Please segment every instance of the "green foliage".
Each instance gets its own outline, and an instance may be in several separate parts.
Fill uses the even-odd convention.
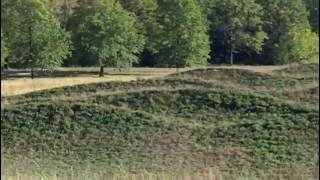
[[[254,52],[259,53],[261,52],[264,41],[267,37],[266,33],[262,29],[263,23],[262,19],[263,11],[262,7],[253,0],[240,1],[236,0],[227,0],[223,1],[217,1],[213,9],[213,13],[210,19],[212,23],[212,28],[214,39],[218,42],[222,42],[225,48],[229,49],[229,53],[236,52],[243,50],[247,52]],[[215,49],[213,49],[214,54]]]
[[[73,13],[73,8],[77,5],[77,1],[79,0],[49,0],[51,4],[52,8],[54,12],[54,13],[59,20],[63,28],[68,29],[71,27],[68,27],[68,23]]]
[[[277,49],[282,37],[293,28],[303,28],[307,29],[310,28],[308,17],[308,13],[305,6],[303,0],[292,0],[288,1],[280,0],[274,0],[270,1],[258,0],[259,4],[261,4],[265,12],[263,17],[264,25],[264,31],[268,34],[268,38],[269,37],[264,46],[262,60],[274,63],[277,61],[278,53]],[[284,56],[289,56],[287,55],[281,55]]]
[[[7,46],[10,52],[6,60],[7,64],[16,68],[44,68],[51,69],[62,64],[68,66],[91,66],[99,64],[122,67],[134,65],[151,66],[182,66],[205,65],[210,58],[212,63],[224,63],[235,58],[235,63],[268,64],[280,63],[279,57],[286,59],[293,54],[286,48],[292,41],[288,37],[293,28],[310,29],[319,33],[319,0],[313,0],[248,0],[244,1],[234,0],[176,0],[172,1],[160,0],[107,0],[103,1],[93,0],[12,0],[8,1],[1,1],[1,17],[4,36],[7,37]],[[94,9],[113,18],[115,22],[108,21]],[[102,31],[103,25],[120,29],[113,33],[111,29]],[[75,50],[70,58],[70,34]],[[281,63],[289,63],[297,60],[281,60]],[[298,59],[306,58],[306,53],[300,53],[304,55]],[[106,11],[101,10],[103,6],[107,6]],[[64,32],[69,30],[71,34]],[[103,43],[109,40],[113,42]],[[309,38],[314,39],[312,34]],[[109,48],[104,44],[109,44]],[[112,24],[118,24],[117,27]]]
[[[133,0],[129,1],[125,0],[119,0],[124,9],[125,9],[130,12],[132,12],[143,22],[148,21],[149,18],[152,17],[152,16],[154,12],[157,7],[157,4],[155,0]]]
[[[309,29],[302,28],[298,28],[294,27],[295,28],[292,28],[285,34],[281,37],[279,47],[277,47],[277,60],[276,62],[280,64],[285,64],[295,62],[311,62],[315,61],[318,62],[319,58],[319,38],[317,34],[313,32]]]
[[[137,26],[136,18],[124,10],[119,3],[114,3],[113,1],[106,0],[102,1],[96,2],[93,5],[80,8],[81,12],[75,12],[76,15],[81,16],[80,24],[74,33],[76,41],[78,41],[77,45],[81,46],[76,51],[85,51],[90,53],[97,59],[100,66],[105,66],[107,65],[115,67],[129,67],[133,63],[138,61],[137,55],[141,52],[144,46],[144,36],[138,31]]]
[[[48,5],[47,1],[43,0],[28,0],[24,1],[14,0],[7,6],[5,6],[5,10],[3,20],[3,29],[9,40],[8,45],[10,52],[9,58],[19,66],[35,68],[52,69],[57,66],[61,65],[63,60],[69,55],[70,49],[70,42],[69,34],[62,30],[58,21],[54,16]]]
[[[9,53],[7,46],[7,41],[3,34],[2,29],[1,27],[1,69],[3,68],[6,63],[5,60],[7,57]]]
[[[207,64],[207,60],[209,59],[210,44],[208,34],[207,35],[208,28],[206,24],[206,20],[202,15],[199,5],[194,0],[158,0],[158,7],[155,13],[156,15],[153,27],[153,32],[151,39],[151,49],[156,53],[158,64],[172,67],[173,66],[180,67],[184,66],[203,65]]]
[[[312,27],[313,31],[317,32],[319,35],[319,0],[304,0],[306,4],[307,9],[309,12],[309,20],[310,24]]]
[[[119,0],[124,9],[130,12],[134,13],[138,20],[138,24],[139,24],[138,28],[141,33],[146,37],[145,47],[143,52],[139,55],[140,61],[140,65],[145,66],[151,65],[151,66],[155,65],[154,59],[154,55],[153,55],[148,51],[148,47],[150,47],[153,40],[152,38],[151,38],[154,32],[154,28],[153,30],[152,25],[154,23],[155,19],[155,11],[157,8],[157,4],[156,0],[133,0],[129,1],[125,0]]]
[[[203,15],[209,17],[212,15],[213,15],[213,10],[216,4],[216,1],[218,0],[197,0],[197,1],[201,8]]]

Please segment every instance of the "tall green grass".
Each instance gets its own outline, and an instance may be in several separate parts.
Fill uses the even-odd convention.
[[[179,179],[186,175],[185,179],[200,175],[204,169],[219,169],[209,173],[213,179],[220,175],[225,179],[305,179],[314,177],[317,173],[318,150],[319,114],[317,102],[310,99],[318,97],[316,81],[305,78],[289,76],[260,74],[243,70],[209,70],[188,71],[177,77],[129,82],[101,83],[60,88],[15,97],[1,98],[7,104],[1,108],[1,136],[2,176],[31,174],[33,178],[43,176],[53,178],[57,175],[64,175],[64,178],[96,178],[100,174],[103,180],[113,176],[123,176],[119,179],[132,178],[137,174],[156,179]],[[316,90],[305,92],[307,96],[299,101],[290,97],[299,88],[306,88],[305,84]]]

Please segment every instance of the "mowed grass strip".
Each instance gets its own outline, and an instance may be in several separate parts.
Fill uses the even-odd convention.
[[[62,74],[66,77],[56,77],[55,75],[48,77],[34,78],[36,79],[26,78],[14,78],[3,80],[1,80],[1,97],[20,95],[36,91],[51,89],[61,87],[78,85],[83,84],[95,83],[104,82],[110,82],[114,81],[125,82],[132,81],[140,79],[148,79],[152,78],[163,77],[176,72],[176,68],[135,68],[125,69],[121,70],[113,68],[106,68],[105,73],[106,71],[105,77],[98,77],[98,73],[99,69],[95,67],[79,68],[57,68],[57,74]],[[17,75],[24,76],[28,76],[27,70],[23,73],[17,73]],[[192,69],[190,68],[183,68],[179,70],[182,72]],[[7,72],[13,72],[18,70],[10,70]]]
[[[124,69],[120,70],[115,68],[105,68],[106,76],[102,78],[98,77],[99,67],[72,67],[70,68],[58,68],[57,72],[65,74],[66,77],[54,77],[56,76],[49,77],[32,79],[26,78],[16,78],[5,80],[1,80],[1,97],[20,95],[36,91],[44,90],[61,87],[78,85],[83,84],[104,82],[117,81],[124,82],[131,81],[139,79],[147,79],[161,77],[176,73],[176,68],[132,68]],[[241,69],[248,70],[256,72],[271,73],[276,70],[280,70],[284,68],[288,68],[288,66],[243,66],[221,66],[197,67],[203,69],[209,68],[226,69]],[[193,70],[198,68],[180,68],[178,72],[183,72]],[[21,73],[17,73],[17,75],[23,75],[28,76],[28,70],[24,70],[27,72]],[[18,71],[13,69],[7,72],[10,72]]]
[[[100,82],[117,81],[125,81],[123,82],[135,80],[138,78],[134,76],[122,76],[118,75],[120,76],[107,76],[102,78],[88,77],[81,77],[59,78],[48,78],[30,79],[22,78],[24,79],[5,80],[1,80],[1,96],[11,96],[23,94],[36,91],[50,89],[60,87],[77,85],[81,84],[96,83]]]

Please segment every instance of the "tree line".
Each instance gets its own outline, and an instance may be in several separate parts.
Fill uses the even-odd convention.
[[[283,64],[295,62],[307,62],[318,61],[319,45],[319,17],[318,0],[7,0],[1,2],[1,68],[28,68],[32,70],[38,68],[52,70],[58,66],[101,66],[100,76],[103,76],[104,66],[121,68],[133,66],[143,66],[180,67],[204,65],[211,63],[220,63],[269,64]]]

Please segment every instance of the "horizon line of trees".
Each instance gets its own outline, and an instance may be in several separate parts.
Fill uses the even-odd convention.
[[[199,66],[211,63],[278,64],[285,64],[295,62],[314,62],[319,60],[319,0],[314,0],[12,0],[8,1],[1,1],[1,69],[10,67],[19,68],[30,68],[32,76],[34,68],[51,70],[59,66],[100,66],[100,76],[104,76],[104,66],[122,68],[133,66],[149,66],[174,67]]]

